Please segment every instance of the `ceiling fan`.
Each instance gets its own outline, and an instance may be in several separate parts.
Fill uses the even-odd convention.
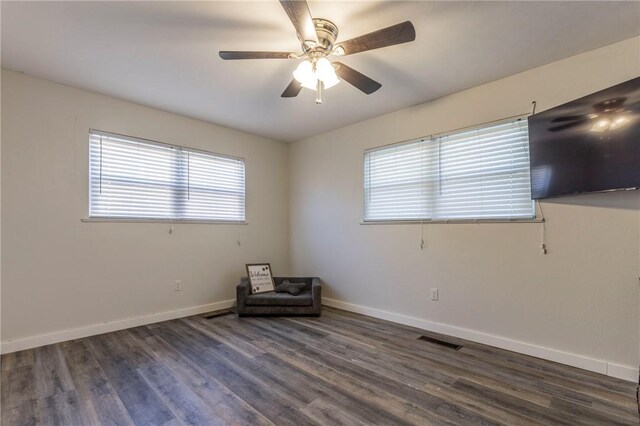
[[[331,21],[319,18],[312,18],[306,0],[280,0],[280,3],[289,17],[295,28],[302,47],[302,53],[262,51],[219,51],[220,57],[225,60],[252,59],[297,59],[304,58],[293,73],[294,78],[281,95],[284,99],[297,96],[303,87],[317,91],[316,103],[322,103],[322,91],[337,84],[341,78],[368,95],[378,90],[383,85],[340,62],[332,62],[327,58],[331,55],[343,56],[408,42],[415,40],[415,28],[411,22],[407,21],[385,28],[336,44],[339,28]]]
[[[629,112],[625,107],[626,97],[618,97],[599,102],[593,105],[593,113],[587,114],[560,116],[550,121],[558,124],[547,129],[552,132],[557,132],[588,124],[591,131],[598,132],[605,132],[611,130],[615,130],[629,123],[630,119]]]

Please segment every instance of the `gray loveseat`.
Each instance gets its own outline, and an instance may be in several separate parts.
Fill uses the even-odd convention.
[[[237,298],[237,312],[239,316],[252,315],[308,315],[319,316],[321,311],[321,282],[319,278],[315,277],[274,277],[276,287],[281,284],[284,280],[288,280],[293,283],[304,283],[305,285],[300,294],[294,296],[288,293],[277,293],[273,292],[254,294],[250,294],[250,285],[247,277],[243,277],[236,288]]]

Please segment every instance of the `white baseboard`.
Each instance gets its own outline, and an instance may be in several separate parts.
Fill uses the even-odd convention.
[[[638,367],[623,365],[563,351],[514,340],[469,329],[435,322],[327,298],[323,298],[323,304],[329,306],[435,332],[452,336],[564,364],[634,382],[638,381]],[[163,312],[148,315],[53,332],[45,334],[1,342],[0,352],[3,354],[100,334],[154,323],[229,308],[235,304],[235,300],[227,300],[198,306]]]
[[[82,327],[57,331],[50,333],[22,338],[13,340],[2,341],[0,352],[3,354],[71,340],[105,333],[164,321],[228,308],[235,305],[235,299],[157,313],[114,321],[90,325]]]
[[[426,330],[456,337],[532,356],[564,364],[637,383],[638,379],[638,367],[618,364],[603,360],[595,359],[590,357],[514,340],[478,331],[412,317],[328,298],[323,298],[324,305],[374,317]]]

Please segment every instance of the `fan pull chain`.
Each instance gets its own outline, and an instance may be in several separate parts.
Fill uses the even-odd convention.
[[[323,85],[322,81],[318,79],[317,84],[317,94],[315,102],[317,104],[322,104],[322,93]]]

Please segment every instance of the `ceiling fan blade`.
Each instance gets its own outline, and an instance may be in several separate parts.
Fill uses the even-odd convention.
[[[366,94],[370,94],[378,90],[382,85],[376,81],[353,69],[339,62],[334,62],[333,64],[339,66],[336,70],[337,76],[346,81]]]
[[[280,0],[280,3],[289,17],[298,34],[300,41],[306,44],[305,42],[311,42],[310,47],[312,47],[318,44],[318,40],[314,25],[307,2],[303,0]]]
[[[584,118],[577,121],[571,122],[570,123],[551,127],[548,130],[551,132],[557,132],[565,130],[582,125],[586,122],[591,121],[587,118]]]
[[[394,25],[339,43],[338,48],[342,48],[344,55],[348,55],[361,52],[385,47],[404,43],[414,41],[416,36],[414,25],[409,21],[404,22]]]
[[[300,92],[302,88],[301,84],[295,79],[294,78],[284,91],[281,96],[281,97],[286,98],[296,97]]]
[[[561,122],[574,121],[579,120],[584,118],[584,115],[573,115],[571,116],[563,116],[555,118],[552,120],[551,121],[552,123]]]
[[[227,60],[250,59],[290,59],[290,52],[281,52],[259,51],[220,51],[219,55],[222,59]]]

